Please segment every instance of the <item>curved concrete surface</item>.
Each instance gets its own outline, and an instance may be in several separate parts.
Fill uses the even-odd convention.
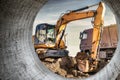
[[[44,0],[0,0],[0,80],[74,80],[72,79],[67,79],[60,76],[56,75],[52,72],[48,70],[45,66],[43,66],[34,51],[34,49],[32,43],[32,36],[31,38],[32,32],[32,26],[35,16],[39,10],[46,1]],[[115,80],[115,79],[120,71],[120,59],[119,61],[120,53],[120,41],[118,44],[118,47],[115,53],[115,55],[112,59],[110,63],[103,69],[95,75],[85,79],[77,79],[80,80]],[[117,23],[119,27],[119,31],[120,29],[120,0],[105,0],[105,1],[111,8],[114,12],[116,16]],[[119,39],[120,37],[120,32],[119,34]]]

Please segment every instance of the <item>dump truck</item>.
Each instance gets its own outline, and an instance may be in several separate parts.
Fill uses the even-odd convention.
[[[117,47],[118,37],[117,25],[116,24],[112,24],[108,26],[104,26],[101,36],[101,40],[99,46],[99,51],[98,58],[103,59],[110,60],[111,59],[116,48]],[[91,29],[87,29],[82,32],[80,32],[80,42],[81,40],[80,45],[80,50],[83,52],[90,54],[92,52],[90,52],[92,48],[92,40],[93,34],[92,36],[93,32],[93,28],[89,28]]]

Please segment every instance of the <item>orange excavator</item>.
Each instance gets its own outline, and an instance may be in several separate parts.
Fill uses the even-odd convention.
[[[66,28],[67,24],[72,21],[84,19],[89,18],[94,18],[93,25],[93,31],[92,46],[91,53],[88,55],[87,56],[85,52],[79,52],[76,57],[76,58],[78,61],[78,62],[82,60],[83,64],[86,64],[78,67],[80,68],[82,72],[89,72],[95,70],[97,67],[98,62],[97,59],[98,51],[100,40],[101,32],[103,24],[104,11],[105,11],[104,3],[100,2],[99,4],[95,4],[95,5],[89,6],[79,9],[70,11],[71,12],[66,13],[62,16],[61,16],[59,20],[58,20],[56,25],[42,24],[38,25],[36,30],[35,37],[37,39],[39,36],[39,40],[35,40],[34,46],[36,50],[39,49],[40,49],[40,53],[39,54],[45,53],[44,54],[44,56],[49,57],[57,57],[68,56],[69,51],[66,50],[67,46],[66,46],[64,41],[63,38]],[[94,10],[82,11],[87,9],[94,6],[97,5],[98,5],[98,6],[97,10]],[[91,64],[95,64],[93,65],[91,67]]]

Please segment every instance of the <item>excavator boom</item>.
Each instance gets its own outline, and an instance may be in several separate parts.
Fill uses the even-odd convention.
[[[77,13],[79,12],[71,12],[66,14],[61,17],[57,23],[56,28],[57,33],[59,34],[60,32],[61,31],[65,28],[61,26],[64,25],[72,21],[84,19],[93,17],[94,16],[96,11],[94,10],[90,10],[92,11],[81,12]]]
[[[94,10],[90,10],[92,11],[78,12],[72,12],[65,14],[59,19],[55,28],[56,30],[56,36],[57,34],[56,39],[56,46],[55,44],[56,48],[65,48],[63,47],[65,46],[61,45],[61,41],[63,37],[64,33],[66,27],[68,23],[73,21],[78,20],[89,18],[94,17],[96,13],[96,11]],[[62,33],[63,35],[61,35]]]

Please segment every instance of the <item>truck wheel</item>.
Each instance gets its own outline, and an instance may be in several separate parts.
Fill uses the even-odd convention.
[[[72,79],[67,79],[55,74],[47,69],[41,62],[38,57],[37,54],[35,54],[34,48],[32,42],[32,27],[34,19],[37,13],[42,6],[46,1],[47,0],[0,0],[0,80],[74,80]],[[120,72],[120,59],[119,61],[120,55],[120,40],[118,43],[118,46],[114,56],[108,65],[96,74],[88,78],[84,79],[79,79],[82,80],[115,80],[116,76],[117,77]],[[118,30],[120,30],[120,0],[103,0],[113,11],[115,14],[118,26]],[[119,34],[119,39],[120,37],[120,32]]]

